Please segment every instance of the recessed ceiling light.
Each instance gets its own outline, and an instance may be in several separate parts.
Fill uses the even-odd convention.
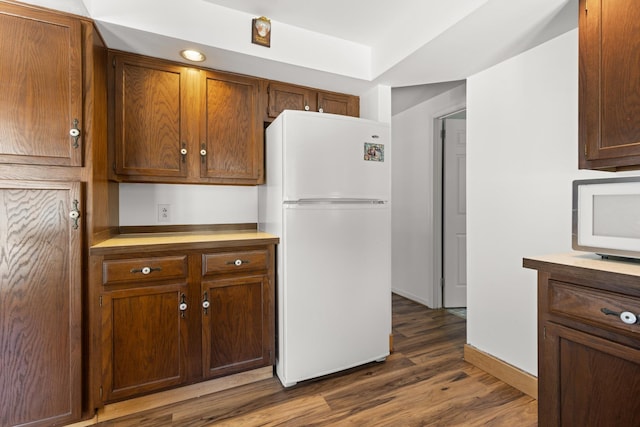
[[[186,49],[181,51],[180,54],[182,57],[188,60],[196,62],[201,62],[205,60],[206,58],[204,54],[198,51],[190,49]]]

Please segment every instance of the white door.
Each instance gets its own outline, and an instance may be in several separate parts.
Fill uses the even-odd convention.
[[[466,249],[466,119],[446,118],[444,122],[445,135],[443,151],[444,155],[443,170],[443,274],[444,281],[443,294],[443,307],[466,307],[466,266],[467,262]]]

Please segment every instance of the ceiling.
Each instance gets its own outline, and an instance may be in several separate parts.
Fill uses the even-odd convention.
[[[99,0],[23,0],[27,2],[91,17],[96,23],[109,48],[181,61],[178,52],[187,47],[199,48],[207,55],[206,67],[360,95],[378,84],[391,86],[397,95],[416,94],[408,88],[437,84],[437,90],[420,90],[426,94],[434,93],[487,68],[577,26],[577,0],[402,0],[394,2],[385,0]],[[271,46],[267,48],[250,43],[251,18],[266,15],[272,22]]]

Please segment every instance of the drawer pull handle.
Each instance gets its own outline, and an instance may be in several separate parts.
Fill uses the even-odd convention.
[[[237,259],[234,261],[227,261],[226,264],[228,265],[232,265],[241,266],[241,265],[250,263],[250,261],[249,260],[245,260]]]
[[[133,273],[142,273],[143,275],[147,275],[154,271],[161,271],[161,267],[146,267],[146,266],[141,268],[135,269],[131,269],[130,272]]]
[[[602,308],[600,311],[606,315],[613,315],[618,316],[623,323],[631,325],[638,323],[638,316],[628,311],[618,312],[605,308]]]
[[[186,301],[186,296],[183,292],[181,295],[181,300],[179,305],[179,309],[181,313],[181,317],[184,318],[185,316],[185,311],[186,311],[188,307]]]
[[[208,294],[206,291],[204,294],[202,305],[204,312],[205,315],[208,314],[208,308],[210,307],[210,303],[208,299]]]

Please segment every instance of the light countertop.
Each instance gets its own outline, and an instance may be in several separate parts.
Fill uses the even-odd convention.
[[[227,231],[201,231],[179,232],[140,233],[122,234],[111,238],[92,246],[90,250],[91,254],[96,254],[117,251],[121,253],[133,250],[194,248],[251,245],[258,244],[276,244],[280,241],[277,236],[256,230],[231,230]]]

